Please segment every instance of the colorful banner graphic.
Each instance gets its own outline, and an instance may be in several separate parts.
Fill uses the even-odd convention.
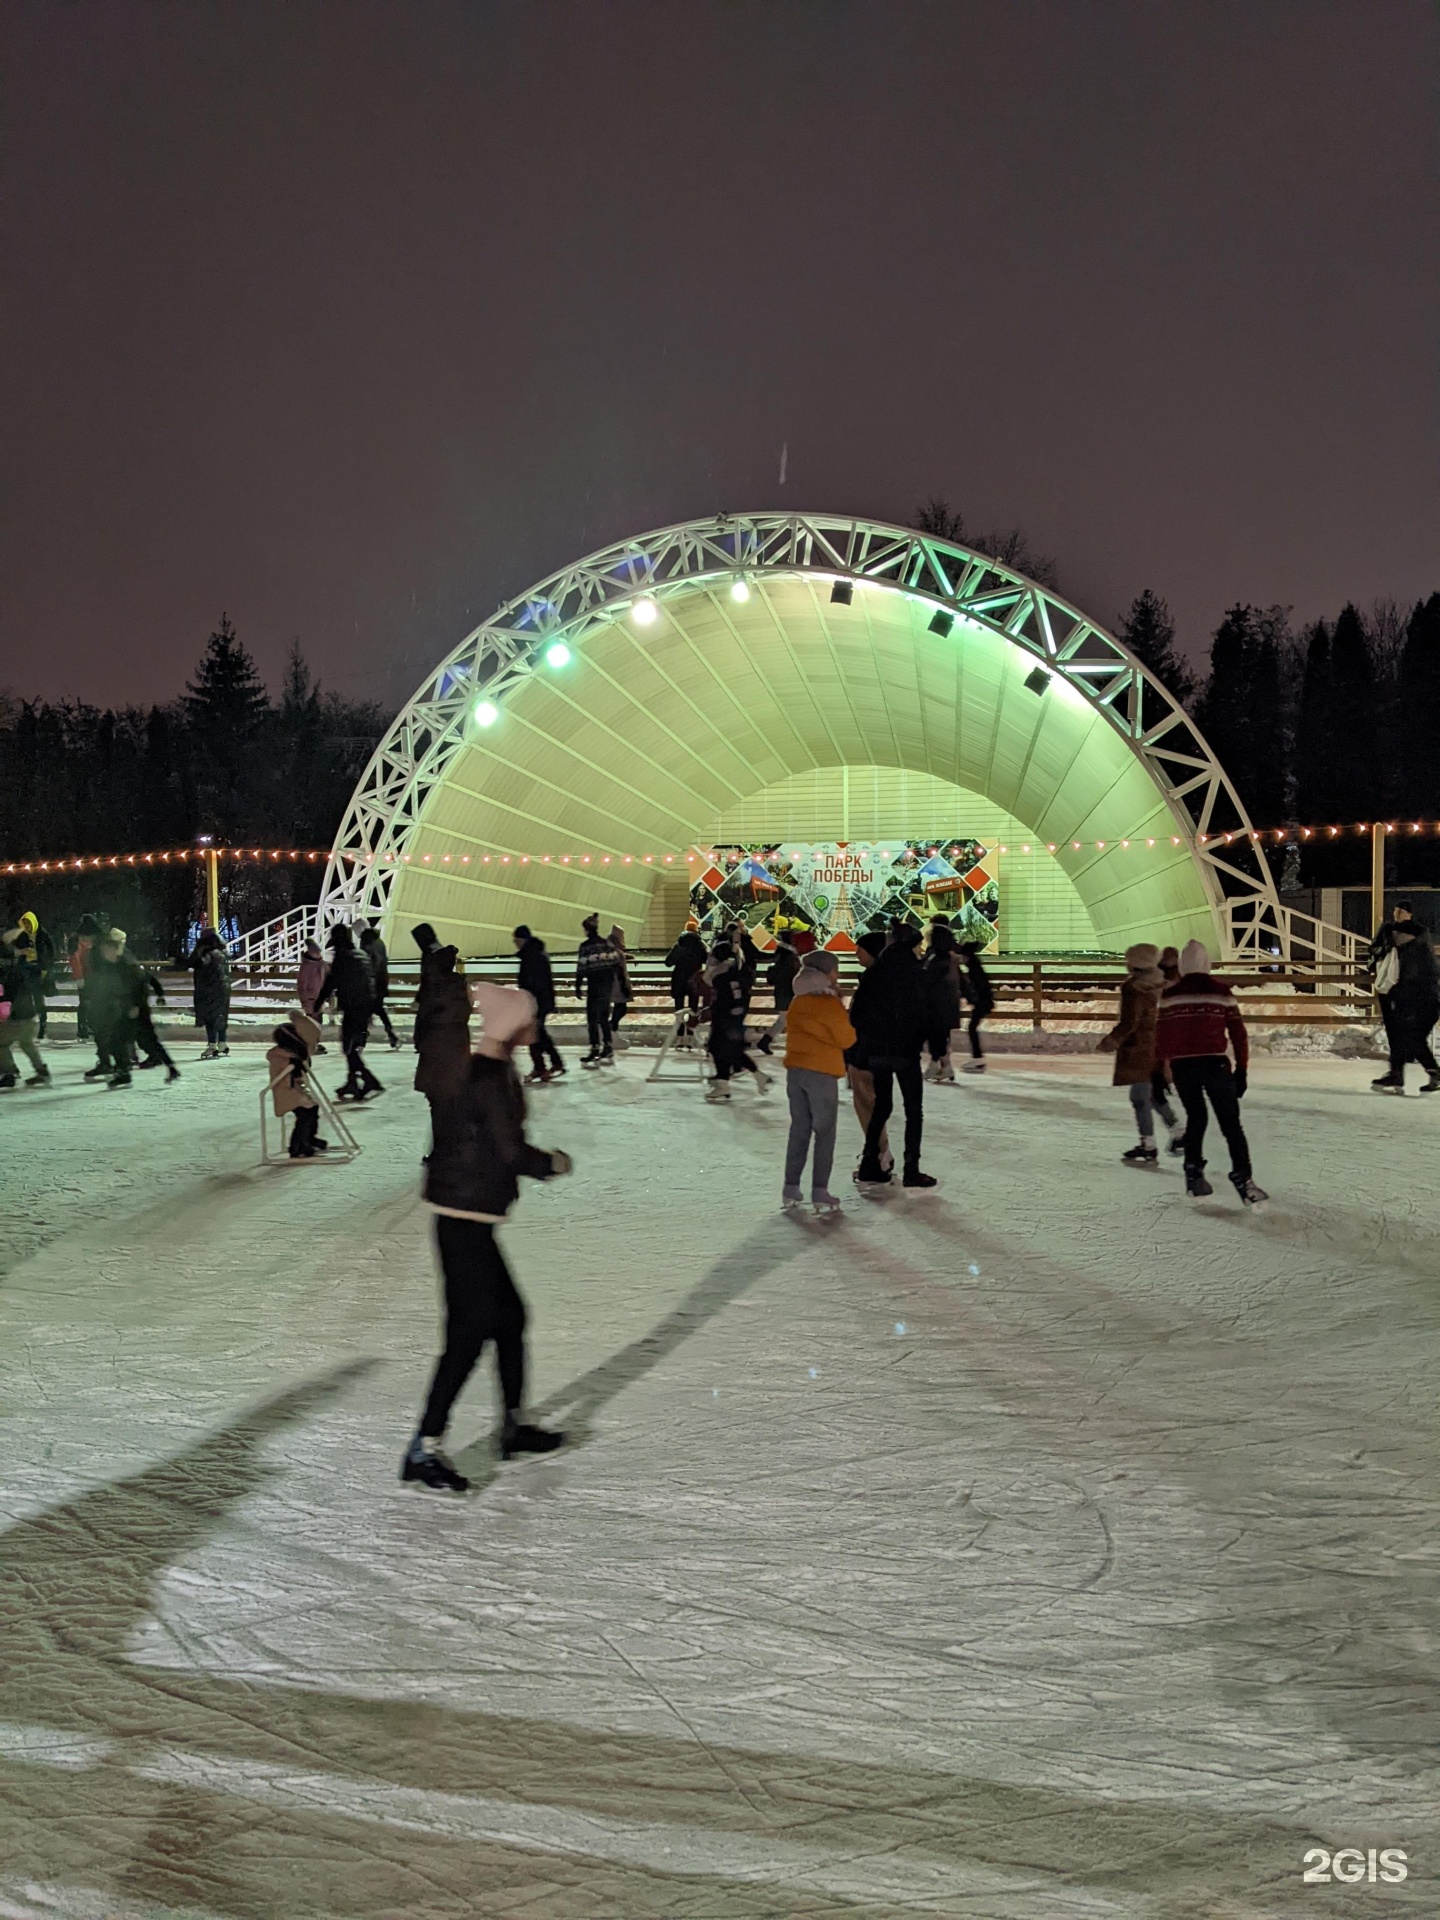
[[[705,938],[711,938],[733,919],[743,920],[761,944],[769,944],[779,926],[812,933],[817,944],[837,950],[853,948],[857,934],[900,918],[922,926],[943,912],[961,940],[992,946],[998,938],[999,892],[993,860],[981,841],[959,836],[950,839],[820,843],[801,842],[696,849],[705,865],[691,891],[691,913]]]

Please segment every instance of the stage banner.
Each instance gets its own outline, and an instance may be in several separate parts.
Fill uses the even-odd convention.
[[[977,941],[985,949],[998,940],[999,893],[995,862],[982,841],[959,835],[946,839],[800,843],[695,848],[700,873],[691,890],[691,915],[708,939],[734,919],[743,920],[757,940],[768,945],[781,927],[811,935],[815,944],[838,950],[851,949],[858,934],[900,918],[924,926],[937,914],[946,914],[960,941]]]

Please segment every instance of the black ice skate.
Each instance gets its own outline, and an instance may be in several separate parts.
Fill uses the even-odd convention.
[[[1121,1157],[1124,1164],[1142,1168],[1153,1168],[1158,1166],[1158,1150],[1154,1147],[1141,1144],[1124,1153]]]
[[[1429,1076],[1427,1082],[1418,1089],[1421,1094],[1429,1094],[1440,1090],[1440,1072],[1432,1072]]]
[[[462,1494],[468,1491],[470,1482],[458,1473],[446,1456],[437,1450],[415,1458],[408,1451],[402,1463],[401,1482],[413,1483],[432,1491]]]
[[[1388,1073],[1371,1081],[1372,1089],[1387,1093],[1404,1094],[1403,1075]]]
[[[1241,1201],[1247,1205],[1255,1205],[1268,1200],[1269,1196],[1249,1177],[1242,1178],[1232,1173],[1229,1177]]]
[[[1187,1165],[1185,1172],[1187,1197],[1209,1197],[1213,1192],[1213,1188],[1204,1176],[1203,1167]]]
[[[939,1185],[937,1178],[921,1171],[919,1168],[911,1168],[904,1173],[902,1183],[904,1188],[912,1190],[931,1190]]]
[[[528,1453],[548,1453],[563,1445],[566,1437],[563,1431],[545,1429],[535,1426],[507,1420],[502,1429],[500,1441],[502,1459],[509,1460],[517,1454]]]

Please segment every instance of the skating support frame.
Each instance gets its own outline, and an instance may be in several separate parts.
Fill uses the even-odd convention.
[[[693,1037],[696,1041],[691,1060],[693,1071],[688,1068],[683,1071],[667,1070],[666,1064],[679,1050],[678,1043],[692,1016],[683,1008],[675,1013],[671,1030],[662,1044],[653,1066],[647,1077],[648,1082],[666,1081],[703,1084],[709,1077],[706,1068],[708,1053],[698,1043],[698,1028]]]
[[[328,1151],[317,1154],[304,1164],[344,1164],[358,1156],[362,1149],[340,1112],[318,1080],[312,1076],[308,1082],[308,1089],[315,1097],[326,1129],[333,1137]],[[261,1163],[269,1165],[302,1163],[291,1159],[288,1150],[287,1115],[278,1118],[278,1149],[271,1153],[269,1141],[269,1124],[272,1117],[270,1104],[274,1089],[274,1082],[260,1093]]]

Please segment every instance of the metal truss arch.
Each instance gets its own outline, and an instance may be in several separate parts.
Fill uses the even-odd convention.
[[[902,593],[992,632],[1074,690],[1142,763],[1195,863],[1228,951],[1257,953],[1289,948],[1288,930],[1267,864],[1240,798],[1193,720],[1151,672],[1112,634],[1055,593],[983,553],[910,529],[849,516],[803,513],[714,515],[620,541],[562,569],[509,602],[473,631],[437,666],[389,728],[356,787],[330,856],[317,918],[319,925],[387,916],[391,893],[422,820],[427,801],[473,734],[473,712],[481,699],[502,706],[558,642],[582,656],[587,634],[627,613],[641,597],[659,602],[723,580],[806,576]]]

